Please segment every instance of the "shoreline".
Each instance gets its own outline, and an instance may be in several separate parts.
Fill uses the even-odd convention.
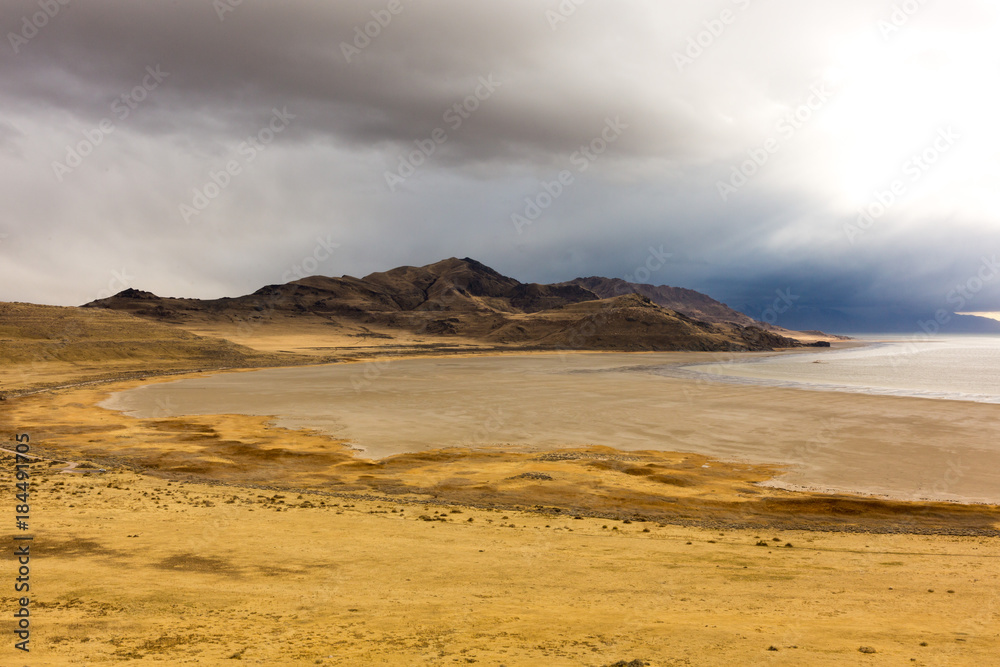
[[[118,389],[168,384],[177,376],[144,374],[124,381],[67,387],[1,402],[0,414],[10,433],[31,432],[31,455],[98,464],[66,475],[48,461],[31,460],[33,552],[45,566],[32,597],[38,621],[59,631],[39,635],[38,658],[48,665],[119,664],[123,661],[286,664],[453,663],[610,665],[617,661],[837,665],[857,662],[859,646],[873,647],[880,663],[986,664],[996,652],[996,583],[1000,577],[1000,507],[946,502],[919,502],[766,488],[789,467],[674,451],[645,451],[593,446],[524,453],[497,448],[440,448],[369,461],[355,456],[350,443],[315,431],[281,428],[265,416],[224,414],[140,419],[95,406]],[[670,386],[662,414],[693,438],[677,444],[748,439],[768,445],[773,456],[810,441],[776,431],[788,424],[821,446],[827,430],[865,431],[940,413],[992,437],[996,412],[983,405],[928,407],[925,400],[846,395],[835,401],[818,400],[815,392],[731,387],[648,377],[633,392]],[[0,481],[13,488],[14,455],[0,451]],[[184,376],[236,378],[231,370],[203,369]],[[373,401],[397,384],[390,378],[374,388]],[[361,377],[360,365],[326,364]],[[824,456],[823,446],[801,450],[805,457]],[[606,375],[572,375],[583,384]],[[475,364],[512,366],[502,359]],[[920,430],[932,438],[932,422]]]
[[[638,361],[653,354],[673,359],[660,365],[674,367],[691,363],[690,357],[712,358],[734,354],[713,352],[656,352],[550,351],[495,350],[488,352],[470,352],[404,355],[278,366],[183,370],[156,372],[132,371],[128,379],[114,378],[72,383],[21,394],[23,398],[90,388],[106,390],[104,400],[123,390],[152,386],[193,378],[208,378],[242,373],[286,370],[291,371],[324,368],[343,368],[368,364],[458,359],[537,358],[551,357],[574,358],[597,358],[617,355]],[[843,495],[877,500],[912,503],[945,503],[955,505],[991,507],[1000,503],[988,497],[933,495],[914,497],[913,493],[890,493],[857,484],[852,486],[796,482],[796,476],[806,465],[803,460],[777,450],[765,454],[747,455],[730,452],[708,451],[701,447],[685,446],[681,443],[661,451],[668,453],[708,456],[724,465],[755,465],[778,466],[783,469],[771,478],[752,485],[762,490],[770,489],[825,496]],[[689,382],[683,390],[693,402],[713,394],[712,388],[726,385],[699,379]],[[376,458],[365,458],[367,452],[349,442],[340,445],[355,462],[378,464],[400,452]],[[747,353],[762,358],[803,353],[827,354],[828,350],[794,348],[775,352]],[[509,445],[492,449],[507,454],[540,453],[544,448],[529,448]],[[851,395],[882,401],[889,398],[906,403],[936,399],[870,395],[858,393]],[[280,426],[280,415],[264,415],[267,429]],[[627,455],[636,449],[611,444],[618,453]],[[782,388],[778,393],[784,395],[814,393]],[[434,447],[424,451],[440,453],[449,450],[447,445]],[[315,431],[307,425],[291,429],[307,433]],[[847,340],[845,347],[855,347],[866,344]],[[205,414],[208,421],[224,415]],[[124,419],[133,420],[137,418],[121,414]],[[115,384],[127,385],[118,389]]]
[[[955,467],[966,476],[977,476],[982,465],[970,466],[967,457],[994,456],[977,448],[957,450],[964,453],[947,456],[939,451],[940,465],[930,464],[935,455],[933,447],[924,446],[922,450],[929,466],[922,489],[914,492],[916,485],[895,492],[884,487],[876,477],[861,478],[844,470],[841,482],[825,481],[802,481],[814,473],[817,461],[844,447],[838,443],[837,432],[857,430],[850,425],[860,418],[867,419],[868,412],[916,416],[927,416],[926,400],[936,400],[950,412],[965,415],[953,421],[960,421],[968,417],[969,412],[983,415],[980,420],[993,420],[996,412],[987,413],[969,406],[993,407],[988,404],[920,398],[875,395],[860,393],[842,394],[853,398],[839,399],[841,409],[827,409],[830,401],[818,392],[803,392],[796,389],[778,388],[739,387],[729,388],[720,383],[675,381],[669,391],[677,404],[689,410],[700,401],[723,405],[732,410],[733,401],[739,401],[747,415],[755,415],[753,405],[769,409],[770,430],[795,430],[795,426],[773,409],[775,403],[797,404],[803,406],[791,412],[825,410],[830,415],[817,421],[817,429],[802,431],[807,440],[796,440],[793,433],[776,440],[774,447],[766,448],[761,440],[754,450],[738,451],[731,446],[708,446],[702,440],[687,442],[668,442],[655,450],[706,455],[731,464],[779,465],[785,468],[785,473],[768,488],[796,488],[812,492],[841,493],[907,502],[941,502],[976,505],[998,503],[992,496],[976,493],[974,487],[966,491],[956,491],[968,481],[950,476],[947,462],[953,461]],[[373,449],[366,440],[352,441],[352,431],[322,426],[312,421],[281,414],[270,400],[265,400],[264,410],[255,412],[244,405],[237,411],[231,408],[199,413],[204,417],[214,414],[252,414],[265,418],[274,425],[292,429],[324,429],[330,437],[347,438],[345,444],[356,461],[378,464],[393,456],[417,452],[446,451],[452,447],[467,447],[492,448],[507,453],[534,453],[582,446],[591,443],[605,444],[623,453],[650,448],[645,439],[622,440],[622,433],[604,428],[607,438],[596,432],[589,432],[579,424],[566,425],[568,430],[561,436],[566,440],[557,446],[538,441],[509,441],[501,449],[495,446],[507,438],[501,430],[485,433],[494,443],[470,441],[467,435],[449,441],[445,431],[433,431],[433,425],[416,424],[434,443],[408,449],[395,433],[382,429],[380,437],[389,438],[394,444],[391,450]],[[897,449],[904,444],[897,433],[884,442],[872,435],[868,439],[876,450],[895,440]],[[884,454],[888,460],[913,460],[919,445],[908,445],[907,455]],[[415,424],[406,422],[406,409],[393,409],[401,424],[397,429],[405,430]],[[517,421],[516,406],[497,403],[509,419]],[[664,386],[654,384],[659,377],[647,382],[646,390],[664,393]],[[128,410],[128,406],[110,404],[105,400],[102,404],[106,409]],[[399,378],[378,378],[378,382],[393,385]],[[732,435],[722,440],[746,437],[731,429]],[[426,362],[430,360],[406,359],[407,364]],[[507,396],[500,392],[491,398],[496,401]],[[373,419],[365,417],[361,424],[370,426]],[[587,353],[587,355],[616,355],[622,353]],[[336,368],[342,364],[326,364],[325,368]],[[211,373],[198,376],[203,378],[218,375]],[[524,425],[530,430],[538,422]],[[307,370],[314,367],[300,367],[292,370]],[[687,363],[688,360],[676,360],[674,364]],[[587,382],[594,382],[601,378],[588,378]],[[607,368],[597,369],[597,373],[606,372]],[[574,383],[584,382],[575,376]],[[637,359],[629,353],[627,359]],[[407,392],[406,386],[397,391]],[[491,358],[477,355],[481,360]],[[828,459],[823,465],[832,465]],[[923,433],[919,428],[914,433]]]
[[[765,354],[751,358],[735,358],[722,362],[704,362],[675,367],[662,375],[700,382],[712,382],[741,386],[757,386],[820,392],[845,393],[865,395],[925,399],[931,400],[989,404],[1000,404],[1000,394],[967,392],[950,389],[925,389],[910,387],[877,386],[872,384],[827,382],[811,379],[733,374],[737,367],[755,366],[759,368],[766,366],[768,362],[786,355],[776,354]],[[912,343],[912,341],[878,340],[859,341],[854,344],[835,346],[828,353],[844,352],[855,349],[889,347]],[[722,368],[718,373],[699,369],[708,369],[733,365],[733,372]],[[969,335],[969,339],[992,338],[988,336]],[[934,341],[919,341],[923,343],[932,342],[941,343],[947,340],[938,339]],[[833,363],[817,360],[812,363]]]

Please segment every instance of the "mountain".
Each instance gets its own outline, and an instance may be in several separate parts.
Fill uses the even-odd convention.
[[[598,298],[593,292],[573,285],[553,285],[523,284],[512,278],[504,276],[475,260],[450,258],[424,267],[400,267],[387,272],[369,274],[362,281],[383,287],[391,294],[398,295],[396,301],[405,310],[476,310],[483,307],[509,312],[535,312],[570,303],[593,300]]]
[[[638,293],[612,298],[581,302],[544,311],[521,318],[514,318],[489,333],[487,340],[503,343],[526,343],[563,348],[609,349],[635,351],[676,350],[720,351],[759,350],[799,346],[798,342],[757,328],[745,327],[731,323],[709,323],[695,320],[675,311],[665,309]]]
[[[623,280],[597,277],[576,278],[564,284],[580,286],[593,292],[603,299],[630,293],[635,293],[646,297],[660,306],[681,313],[698,320],[714,323],[730,322],[744,326],[762,326],[759,322],[704,294],[689,289],[673,287],[631,283]]]
[[[189,326],[214,322],[311,322],[379,328],[386,331],[401,330],[432,336],[460,336],[496,346],[539,349],[556,348],[615,350],[757,350],[799,346],[798,341],[764,330],[751,319],[700,293],[677,288],[636,285],[615,279],[587,278],[551,285],[521,283],[469,258],[452,258],[421,267],[405,266],[359,278],[314,276],[280,285],[269,285],[247,296],[209,300],[159,297],[133,288],[83,306],[124,311],[143,318]]]

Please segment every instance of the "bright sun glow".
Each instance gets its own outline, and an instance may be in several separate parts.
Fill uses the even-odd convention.
[[[1000,200],[995,196],[1000,180],[996,164],[1000,155],[1000,97],[993,82],[1000,67],[1000,40],[935,31],[926,25],[908,27],[886,41],[876,31],[868,31],[843,45],[833,69],[841,80],[840,89],[817,123],[836,143],[833,172],[841,203],[852,210],[871,202],[876,191],[885,191],[896,178],[905,184],[905,192],[895,204],[900,208],[918,207],[924,215],[945,215],[958,211],[972,218],[1000,222]]]

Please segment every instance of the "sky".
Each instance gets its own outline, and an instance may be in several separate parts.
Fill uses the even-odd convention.
[[[842,0],[835,3],[797,0],[539,0],[214,1],[5,0],[0,6],[0,286],[0,300],[75,306],[131,287],[182,298],[235,296],[308,275],[354,275],[469,256],[524,282],[556,282],[593,274],[697,289],[765,321],[788,327],[957,331],[963,321],[952,312],[1000,312],[1000,180],[999,7],[972,0]]]

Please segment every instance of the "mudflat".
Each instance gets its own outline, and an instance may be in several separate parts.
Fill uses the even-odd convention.
[[[496,448],[535,452],[570,447],[604,446],[622,450],[684,451],[751,462],[788,465],[785,474],[770,483],[791,488],[878,495],[895,499],[1000,503],[1000,405],[717,384],[660,376],[650,370],[667,365],[712,360],[717,355],[694,353],[566,353],[451,358],[408,359],[231,373],[147,385],[116,394],[100,405],[139,417],[226,414],[272,416],[280,427],[316,429],[346,442],[365,460],[448,447]]]

